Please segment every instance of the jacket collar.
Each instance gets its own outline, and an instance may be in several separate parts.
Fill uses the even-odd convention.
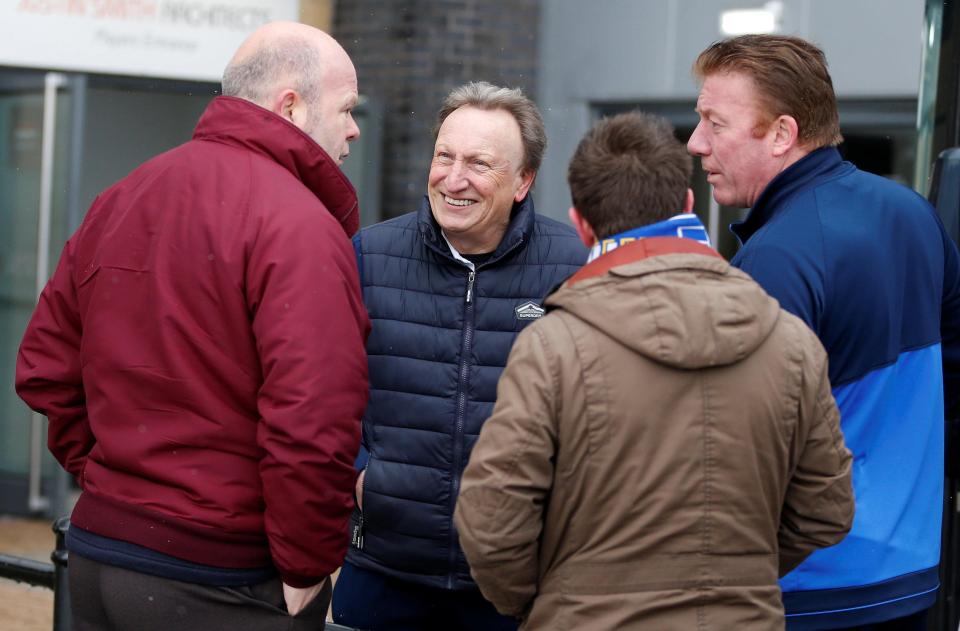
[[[498,246],[486,264],[491,263],[501,258],[525,241],[529,241],[535,222],[535,214],[532,194],[528,192],[525,198],[520,202],[515,203],[511,212],[511,220]],[[433,215],[428,197],[424,196],[418,211],[417,221],[420,232],[428,246],[447,258],[454,259],[440,228]]]
[[[290,172],[317,196],[333,217],[338,221],[349,238],[359,229],[359,208],[354,188],[339,167],[310,136],[285,119],[244,99],[221,96],[215,98],[208,106],[198,122],[193,135],[194,140],[207,140],[244,148],[267,157]]]
[[[613,268],[657,256],[669,254],[698,254],[722,259],[721,255],[714,249],[693,239],[674,237],[648,237],[619,247],[599,257],[585,266],[566,281],[565,286],[571,286],[585,280],[602,276],[609,272]]]
[[[765,188],[744,221],[731,223],[730,229],[737,237],[742,245],[755,233],[769,221],[791,196],[814,183],[818,184],[827,179],[831,179],[845,174],[855,169],[853,165],[842,160],[839,151],[834,147],[822,147],[808,154],[777,175]]]

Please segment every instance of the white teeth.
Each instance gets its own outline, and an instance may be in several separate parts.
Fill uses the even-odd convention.
[[[467,206],[475,203],[474,200],[464,199],[455,199],[444,195],[444,199],[448,204],[456,206]]]

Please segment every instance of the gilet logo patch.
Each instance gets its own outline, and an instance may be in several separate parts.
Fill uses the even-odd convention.
[[[537,319],[541,317],[545,314],[545,310],[534,302],[528,301],[516,307],[515,312],[517,319]]]

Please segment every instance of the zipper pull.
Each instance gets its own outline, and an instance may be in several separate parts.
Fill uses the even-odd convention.
[[[473,288],[476,274],[475,271],[471,270],[468,275],[468,281],[466,295],[466,303],[471,303],[473,298]]]
[[[364,522],[363,515],[360,513],[357,524],[354,526],[352,534],[351,543],[352,546],[358,549],[363,549],[364,536],[363,535]]]

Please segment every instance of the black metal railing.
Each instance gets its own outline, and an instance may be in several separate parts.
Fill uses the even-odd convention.
[[[52,564],[9,555],[0,554],[0,577],[36,586],[45,587],[54,591],[53,631],[70,631],[71,626],[67,567],[68,557],[65,545],[65,536],[69,526],[69,518],[63,517],[55,521],[52,528],[56,535],[56,546],[51,556]]]
[[[52,564],[4,554],[0,554],[0,577],[37,586],[53,589],[55,585],[55,572]]]

